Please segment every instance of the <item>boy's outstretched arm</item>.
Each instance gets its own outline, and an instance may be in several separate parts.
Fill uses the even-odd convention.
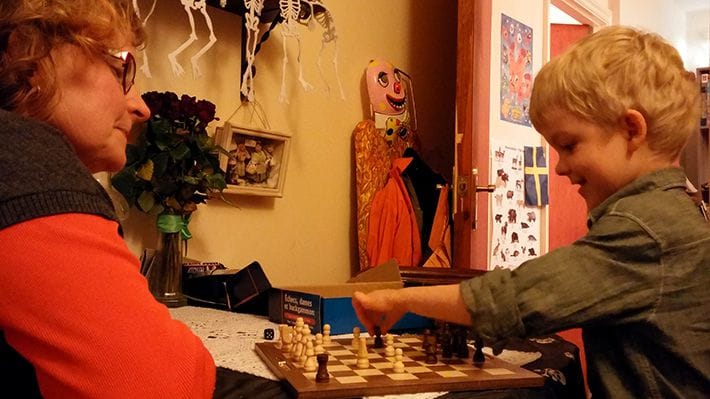
[[[356,313],[360,321],[366,328],[370,334],[374,334],[374,326],[379,326],[384,334],[407,312],[411,312],[423,316],[464,325],[471,325],[471,320],[469,312],[462,298],[458,284],[447,285],[412,287],[397,289],[378,290],[368,293],[354,292],[352,302]]]

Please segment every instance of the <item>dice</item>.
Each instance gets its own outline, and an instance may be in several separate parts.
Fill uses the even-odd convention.
[[[272,328],[266,328],[264,331],[264,339],[271,340],[275,339],[274,338],[274,329]]]

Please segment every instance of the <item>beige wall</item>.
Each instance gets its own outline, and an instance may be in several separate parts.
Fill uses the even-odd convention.
[[[240,208],[235,208],[215,200],[197,210],[189,226],[194,238],[189,241],[189,257],[207,261],[219,261],[232,268],[239,268],[258,259],[274,285],[343,282],[357,271],[354,185],[351,134],[356,123],[367,116],[363,73],[369,59],[378,56],[386,57],[413,77],[424,157],[431,166],[448,176],[453,164],[453,116],[454,112],[456,11],[454,0],[326,0],[334,16],[338,35],[338,61],[346,99],[341,101],[336,91],[327,97],[315,63],[320,46],[321,31],[310,32],[301,26],[302,56],[305,78],[316,86],[316,91],[306,93],[299,87],[297,77],[295,40],[287,41],[289,62],[286,76],[289,104],[278,103],[281,78],[282,40],[278,26],[256,57],[256,98],[266,112],[272,129],[292,134],[292,145],[283,198],[229,196]],[[207,28],[201,14],[195,14],[198,41],[179,56],[186,73],[182,76],[174,76],[166,57],[188,37],[190,30],[187,18],[178,1],[160,1],[147,26],[150,37],[148,53],[153,79],[139,76],[138,85],[142,91],[168,90],[210,100],[217,105],[217,116],[223,120],[212,125],[212,129],[229,117],[239,105],[240,33],[242,18],[215,8],[209,9],[218,42],[200,61],[204,76],[198,80],[192,77],[189,59],[207,40]],[[124,226],[129,247],[138,255],[144,246],[155,247],[156,237],[153,219],[133,209]],[[323,65],[328,83],[337,88],[330,60],[334,52],[330,46],[324,53]],[[146,10],[152,1],[142,0],[138,3]],[[232,120],[243,124],[242,117]]]

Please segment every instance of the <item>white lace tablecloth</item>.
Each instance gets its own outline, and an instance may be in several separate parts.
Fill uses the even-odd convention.
[[[263,333],[265,328],[272,328],[278,336],[278,325],[270,321],[265,317],[206,308],[186,306],[178,308],[171,308],[170,313],[174,318],[183,322],[202,340],[205,346],[211,354],[217,366],[248,373],[272,380],[278,379],[261,360],[254,350],[254,344],[258,342],[264,342]],[[393,395],[370,397],[374,399],[429,399],[437,397],[446,392],[430,392],[432,393]]]

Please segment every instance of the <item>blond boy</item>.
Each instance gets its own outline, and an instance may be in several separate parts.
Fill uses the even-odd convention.
[[[675,49],[657,36],[626,27],[609,27],[589,36],[544,66],[535,78],[530,113],[534,126],[561,157],[554,170],[577,186],[589,209],[588,234],[572,244],[525,263],[514,271],[496,270],[458,285],[410,288],[353,294],[353,303],[360,319],[370,332],[376,324],[385,331],[407,311],[468,325],[490,344],[510,336],[538,335],[578,327],[582,327],[588,366],[588,381],[594,398],[701,398],[710,392],[710,229],[694,201],[686,194],[685,173],[675,166],[688,137],[697,131],[699,120],[699,92]]]

